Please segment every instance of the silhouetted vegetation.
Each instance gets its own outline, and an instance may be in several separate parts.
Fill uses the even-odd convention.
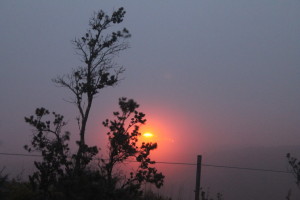
[[[88,163],[87,161],[91,159],[90,157],[86,157],[86,154],[94,155],[98,153],[97,148],[87,146],[85,140],[87,122],[95,95],[99,93],[100,90],[110,86],[116,85],[119,81],[119,75],[125,70],[113,61],[114,57],[124,50],[128,48],[127,38],[131,36],[126,28],[115,32],[107,33],[108,30],[111,26],[119,24],[123,21],[124,16],[126,12],[123,8],[119,8],[118,10],[113,12],[110,16],[106,14],[101,10],[93,15],[89,22],[89,28],[83,37],[74,39],[73,41],[77,55],[79,55],[83,65],[73,70],[72,73],[55,79],[53,81],[60,86],[68,89],[74,96],[73,102],[77,107],[79,114],[77,118],[80,138],[77,143],[79,147],[76,156],[75,170],[78,174],[82,170],[84,170]]]
[[[164,177],[162,173],[158,173],[156,168],[150,166],[150,165],[156,163],[149,158],[151,151],[157,148],[157,143],[143,143],[138,147],[138,138],[141,134],[139,131],[139,126],[145,123],[147,119],[144,119],[145,114],[136,110],[140,106],[132,99],[127,100],[126,98],[120,98],[119,101],[121,112],[114,112],[115,120],[106,120],[102,124],[110,130],[107,134],[109,138],[108,154],[108,160],[101,159],[104,165],[102,169],[107,179],[107,184],[114,192],[115,181],[119,177],[113,177],[113,170],[116,165],[125,161],[130,158],[132,158],[139,163],[138,169],[134,172],[130,172],[129,176],[119,187],[137,195],[142,191],[140,189],[143,182],[153,183],[159,189],[163,184]]]
[[[216,196],[216,198],[212,198],[210,195],[209,190],[208,191],[204,191],[201,187],[201,192],[200,199],[203,200],[222,200],[224,199],[222,194],[221,193],[217,193]]]
[[[7,174],[4,174],[4,169],[6,168],[2,168],[2,170],[0,170],[0,199],[3,200],[31,200],[33,197],[33,193],[32,188],[31,188],[29,183],[28,182],[24,182],[20,180],[16,179],[9,180]]]
[[[25,118],[26,122],[35,128],[31,144],[25,146],[25,150],[32,151],[41,152],[42,156],[42,161],[35,161],[34,164],[38,171],[29,177],[30,183],[36,199],[136,199],[142,196],[141,185],[145,182],[152,183],[158,188],[163,185],[164,176],[160,173],[158,173],[156,168],[151,166],[156,163],[149,158],[151,151],[157,148],[157,143],[142,143],[138,146],[138,138],[141,134],[138,127],[146,122],[145,114],[136,110],[139,106],[133,99],[119,98],[120,112],[113,112],[115,119],[111,120],[105,120],[102,124],[110,130],[107,133],[109,142],[108,149],[108,159],[101,158],[97,169],[86,168],[81,170],[79,174],[76,170],[76,155],[70,156],[68,143],[69,137],[69,132],[62,133],[62,129],[66,124],[63,120],[63,115],[52,113],[54,120],[44,119],[50,115],[50,112],[44,108],[40,108],[36,109],[35,115]],[[122,176],[113,172],[118,163],[122,163],[131,157],[140,164],[136,170]],[[81,163],[88,164],[95,155],[86,152]]]
[[[142,200],[171,200],[171,198],[163,196],[159,194],[155,193],[154,192],[150,190],[151,191],[146,191],[144,197],[143,196]]]
[[[291,170],[296,179],[296,182],[299,187],[300,187],[300,161],[296,158],[291,156],[289,152],[287,155],[287,157],[289,165],[291,168]]]
[[[55,83],[70,90],[74,96],[74,103],[79,113],[77,119],[80,139],[76,142],[78,146],[77,152],[72,154],[69,147],[70,133],[64,130],[66,123],[63,115],[48,110],[42,107],[36,109],[35,114],[25,118],[25,122],[33,127],[33,135],[30,144],[23,147],[29,152],[41,152],[42,160],[33,162],[37,170],[29,178],[29,183],[23,182],[9,182],[6,188],[16,192],[5,194],[6,198],[11,199],[56,200],[112,200],[143,199],[141,185],[146,182],[153,184],[159,189],[164,183],[164,176],[152,165],[156,163],[149,158],[151,151],[157,148],[157,143],[139,143],[138,139],[140,135],[139,127],[146,122],[144,113],[137,111],[139,106],[133,99],[119,98],[120,111],[113,113],[114,119],[104,121],[103,125],[108,129],[108,153],[107,157],[100,158],[96,167],[91,164],[98,152],[97,146],[88,146],[85,141],[88,118],[92,107],[93,100],[100,90],[107,87],[116,85],[119,81],[119,75],[125,70],[113,62],[113,58],[121,51],[129,48],[125,40],[131,36],[126,28],[115,32],[107,33],[107,29],[122,22],[125,14],[124,8],[120,8],[109,16],[102,11],[95,13],[88,23],[90,27],[84,36],[73,41],[77,53],[84,65],[74,70],[71,74],[54,79]],[[137,170],[122,173],[118,172],[118,165],[129,159],[138,163]],[[11,197],[10,195],[18,195],[22,193],[27,195]],[[2,184],[7,183],[4,175]],[[164,199],[158,196],[151,199]]]
[[[4,166],[0,171],[0,199],[3,199],[5,195],[6,190],[5,187],[7,182],[7,178],[9,176],[5,174],[4,176],[4,168],[5,170]]]

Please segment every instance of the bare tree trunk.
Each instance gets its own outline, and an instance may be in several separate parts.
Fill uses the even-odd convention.
[[[85,112],[84,117],[82,119],[80,133],[79,147],[76,155],[75,172],[76,173],[80,173],[81,169],[85,167],[85,166],[82,165],[81,161],[84,155],[82,155],[86,152],[84,152],[85,146],[85,135],[86,127],[92,103],[92,98],[88,100],[88,105]]]

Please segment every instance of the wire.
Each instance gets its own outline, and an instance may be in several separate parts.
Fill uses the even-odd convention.
[[[32,154],[27,154],[13,153],[0,153],[0,155],[14,156],[18,156],[33,157],[42,157],[42,155]]]
[[[231,166],[219,165],[215,165],[202,163],[201,165],[205,167],[210,167],[221,168],[234,169],[241,170],[258,171],[268,172],[281,173],[289,173],[289,174],[293,172],[278,170],[265,169],[257,168],[251,168],[243,167]],[[196,165],[198,164],[190,163],[186,163],[170,162],[154,162],[157,163],[164,164],[168,164],[185,165]]]
[[[168,164],[181,165],[198,165],[193,163],[188,163],[174,162],[161,162],[157,161],[159,162],[155,161],[155,163],[162,164]]]
[[[289,174],[293,172],[278,170],[264,169],[258,168],[254,168],[240,167],[232,166],[216,165],[206,164],[202,164],[202,166],[211,167],[222,168],[233,169],[242,170],[257,171],[267,172],[280,173],[289,173]]]
[[[224,168],[229,169],[243,170],[254,171],[270,172],[277,173],[286,173],[290,174],[293,172],[279,170],[265,169],[258,168],[240,167],[234,166],[218,165],[208,164],[202,163],[201,166],[206,167]],[[0,152],[0,155],[11,156],[16,156],[35,157],[42,157],[42,155],[33,154],[29,154],[11,153],[6,153]],[[194,163],[176,162],[169,162],[157,161],[154,163],[161,164],[180,165],[187,165],[191,166],[194,165],[198,165]],[[138,162],[136,161],[126,161],[129,162]]]

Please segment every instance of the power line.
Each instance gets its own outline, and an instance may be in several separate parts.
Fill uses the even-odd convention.
[[[219,168],[224,168],[233,169],[242,170],[257,171],[269,172],[278,173],[289,173],[289,174],[293,172],[278,170],[267,169],[255,168],[239,167],[235,166],[231,166],[217,165],[206,164],[202,164],[202,166],[212,167]]]
[[[267,169],[257,168],[242,167],[232,166],[222,165],[206,164],[202,163],[202,166],[207,167],[223,168],[230,169],[242,170],[255,171],[269,172],[276,173],[286,173],[290,174],[293,172],[278,170]],[[34,154],[30,154],[12,153],[8,153],[0,152],[0,155],[11,156],[15,156],[34,157],[42,157],[42,155]],[[198,165],[194,163],[178,162],[171,162],[155,161],[155,163],[160,164],[180,165],[187,165],[191,166]],[[126,161],[129,162],[138,162],[136,161]]]
[[[42,155],[32,154],[28,154],[14,153],[2,153],[1,151],[0,155],[13,156],[18,156],[33,157],[42,157]]]
[[[162,164],[166,164],[181,165],[198,165],[194,163],[189,163],[175,162],[165,162],[155,161],[155,163]]]
[[[232,169],[242,170],[257,171],[269,172],[280,173],[291,173],[293,172],[278,170],[265,169],[257,168],[250,168],[244,167],[230,166],[220,165],[206,164],[202,163],[202,166],[207,167],[223,168]],[[187,163],[171,162],[156,162],[154,163],[167,164],[184,165],[196,165],[198,164],[192,163]]]

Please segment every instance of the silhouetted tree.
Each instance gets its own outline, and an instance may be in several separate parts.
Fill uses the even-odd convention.
[[[54,112],[52,114],[55,120],[46,119],[50,113],[47,109],[43,108],[37,108],[35,114],[29,117],[25,117],[25,121],[35,128],[33,131],[33,135],[31,145],[25,145],[24,147],[28,152],[35,151],[41,152],[42,156],[42,161],[35,161],[34,165],[39,170],[29,177],[31,183],[34,189],[40,192],[41,199],[49,199],[50,197],[49,188],[57,183],[60,177],[64,176],[66,173],[70,172],[72,163],[68,157],[69,155],[69,148],[67,142],[69,139],[69,132],[62,133],[62,129],[66,124],[63,120],[63,116]]]
[[[108,160],[102,159],[99,170],[93,170],[85,169],[80,174],[74,173],[74,163],[69,153],[69,147],[67,143],[69,140],[69,133],[61,131],[66,124],[62,115],[55,113],[51,113],[45,108],[37,108],[35,114],[29,117],[25,117],[26,122],[34,127],[32,140],[30,145],[25,145],[25,149],[30,152],[37,151],[42,153],[42,161],[33,162],[38,170],[29,179],[35,194],[33,199],[75,199],[102,199],[109,200],[136,199],[142,195],[141,185],[145,182],[152,183],[159,189],[164,183],[164,175],[158,172],[153,165],[156,162],[149,158],[151,151],[157,148],[157,143],[138,143],[138,138],[141,134],[138,127],[146,122],[145,114],[136,110],[139,106],[133,99],[119,98],[120,112],[113,112],[115,119],[111,120],[105,120],[102,124],[110,130],[107,132],[108,138]],[[132,157],[139,164],[135,172],[130,172],[129,177],[125,178],[113,173],[117,165],[124,162]],[[27,188],[22,185],[16,189]],[[91,160],[82,160],[87,164]],[[89,155],[88,158],[92,158],[95,155]],[[52,114],[53,120],[48,119]]]
[[[113,12],[110,16],[106,14],[101,10],[93,15],[89,22],[89,28],[85,34],[85,35],[80,38],[76,38],[73,42],[77,53],[80,57],[83,65],[73,70],[71,74],[56,78],[57,79],[52,80],[60,86],[65,87],[73,93],[74,97],[73,102],[77,107],[79,112],[78,121],[80,138],[78,142],[79,147],[76,156],[75,171],[79,171],[85,168],[87,163],[82,160],[86,160],[86,153],[91,154],[97,153],[95,147],[89,148],[86,144],[85,140],[86,128],[88,119],[92,104],[96,94],[103,88],[116,85],[119,81],[119,75],[125,70],[116,64],[113,60],[120,52],[128,48],[128,44],[125,40],[130,37],[129,31],[125,28],[121,30],[107,33],[107,30],[112,26],[116,24],[120,24],[123,20],[126,11],[122,8],[117,9],[119,10]]]
[[[107,178],[107,184],[112,192],[116,193],[116,185],[120,185],[119,189],[124,190],[130,190],[130,194],[137,196],[141,196],[141,184],[144,182],[153,183],[158,189],[163,185],[164,177],[163,173],[158,173],[156,168],[151,166],[156,161],[152,161],[149,157],[151,151],[157,148],[157,143],[142,143],[139,147],[138,142],[138,138],[141,134],[139,131],[139,127],[146,122],[145,114],[137,111],[138,105],[134,100],[125,98],[124,97],[119,99],[120,112],[113,112],[115,119],[111,120],[107,120],[103,122],[103,125],[109,129],[108,136],[109,143],[108,148],[108,160],[101,160],[104,164],[102,170]],[[113,170],[116,165],[125,161],[132,158],[139,163],[138,169],[134,172],[130,172],[130,177],[126,178],[126,181],[122,180],[122,183],[116,184],[117,179],[113,175]],[[134,197],[132,196],[126,198],[129,199]]]
[[[289,152],[287,155],[288,162],[291,168],[293,175],[295,176],[297,185],[300,186],[300,161],[298,160],[297,159],[297,158],[291,156]]]
[[[37,108],[34,115],[25,118],[25,122],[29,124],[34,128],[33,135],[30,145],[25,145],[25,149],[29,152],[41,152],[42,160],[33,162],[38,171],[29,177],[32,188],[31,199],[40,200],[48,200],[52,199],[67,200],[94,200],[134,199],[141,196],[141,183],[146,182],[155,184],[159,189],[163,184],[164,176],[151,165],[156,163],[149,158],[150,152],[158,147],[156,143],[143,143],[138,147],[139,125],[145,124],[144,114],[135,110],[139,107],[135,101],[121,98],[119,102],[121,113],[113,112],[116,119],[111,121],[107,120],[103,123],[109,130],[109,161],[102,160],[100,167],[95,170],[88,167],[90,162],[98,152],[98,148],[94,146],[88,146],[85,141],[87,123],[94,99],[101,89],[116,85],[120,80],[119,75],[125,70],[112,61],[121,51],[129,48],[126,39],[131,36],[126,28],[109,33],[108,29],[112,26],[122,22],[125,14],[124,8],[120,8],[109,16],[102,11],[95,13],[89,22],[89,28],[84,36],[73,41],[77,53],[81,59],[83,65],[73,70],[71,74],[62,76],[52,80],[57,84],[70,90],[74,96],[73,102],[77,107],[79,114],[77,118],[79,129],[78,153],[71,155],[68,143],[70,138],[70,133],[62,130],[66,124],[63,116],[54,112],[50,113],[46,108]],[[135,158],[139,165],[137,171],[130,173],[130,177],[126,179],[117,176],[113,173],[116,166],[131,157]]]

